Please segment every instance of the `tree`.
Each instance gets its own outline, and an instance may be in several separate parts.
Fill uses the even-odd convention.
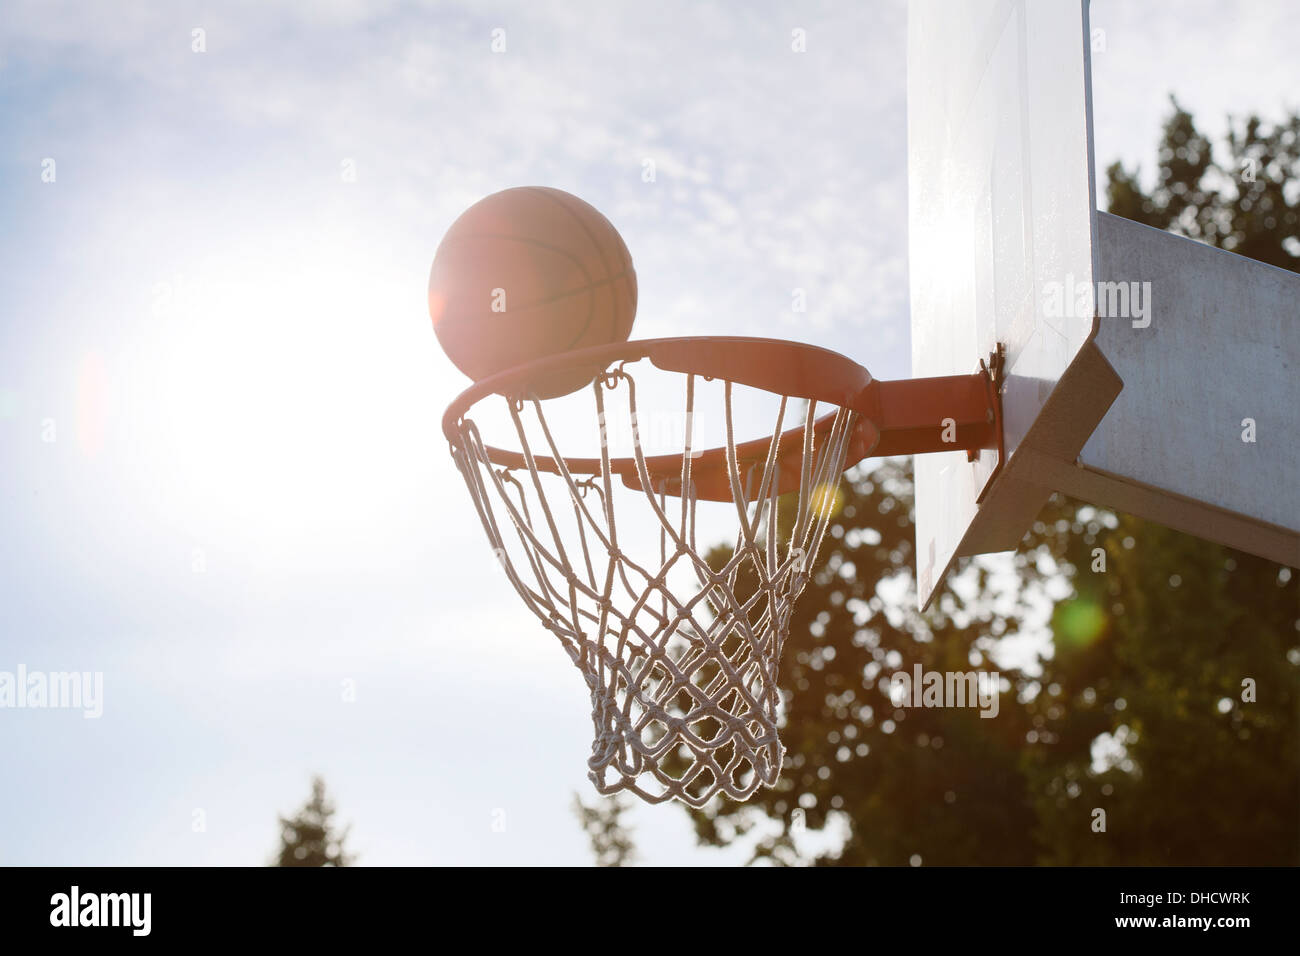
[[[1300,113],[1270,126],[1254,115],[1241,122],[1230,121],[1226,140],[1227,160],[1217,162],[1210,139],[1196,128],[1192,117],[1171,97],[1173,111],[1164,128],[1155,187],[1147,194],[1140,184],[1140,169],[1129,172],[1118,161],[1107,168],[1109,211],[1119,216],[1192,238],[1291,271],[1300,271],[1300,190],[1296,189],[1300,159]]]
[[[1105,556],[1105,571],[1093,572],[1072,531],[1050,530],[1047,548],[1065,556],[1074,590],[1053,614],[1055,657],[1044,664],[1043,694],[1029,705],[1039,742],[1025,751],[1025,768],[1035,797],[1041,860],[1048,863],[1149,865],[1296,864],[1300,825],[1300,698],[1296,691],[1300,660],[1300,576],[1288,568],[1128,516],[1119,516],[1115,529],[1096,536]],[[1106,812],[1107,832],[1080,839],[1079,821],[1100,808]]]
[[[630,865],[635,859],[635,848],[630,830],[624,824],[622,818],[628,808],[626,803],[617,797],[609,798],[599,798],[591,807],[585,804],[575,792],[573,800],[573,810],[590,841],[597,867],[618,867]]]
[[[312,796],[294,818],[279,817],[281,828],[281,847],[273,865],[283,867],[349,866],[356,858],[347,853],[344,846],[350,827],[337,832],[333,823],[335,808],[326,798],[324,780],[315,776],[312,781]]]
[[[718,846],[752,833],[755,859],[790,864],[1296,864],[1300,853],[1300,573],[1139,519],[1054,496],[1012,559],[1005,587],[989,563],[974,563],[957,582],[949,582],[925,616],[915,611],[911,476],[908,464],[887,460],[849,474],[814,577],[795,609],[781,667],[787,758],[779,785],[740,804],[724,800],[691,814],[700,843]],[[1255,116],[1232,128],[1224,165],[1176,102],[1162,140],[1157,185],[1149,195],[1119,163],[1108,170],[1111,212],[1296,270],[1296,187],[1298,117],[1268,128]],[[996,719],[982,719],[973,708],[904,708],[891,699],[888,675],[917,665],[936,672],[998,667],[1005,689]],[[1031,631],[1035,606],[1051,609],[1040,659],[1019,669],[996,664],[1015,638]],[[810,860],[797,833],[833,826],[845,835],[840,849]]]

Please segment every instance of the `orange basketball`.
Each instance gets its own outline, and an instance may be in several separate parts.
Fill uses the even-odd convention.
[[[543,187],[517,187],[495,193],[474,204],[452,224],[436,251],[429,282],[429,309],[440,345],[458,368],[475,380],[553,354],[629,339],[637,300],[636,279],[628,249],[610,222],[590,204],[561,190]],[[529,381],[531,392],[541,399],[566,394],[588,384],[597,370],[580,368]]]

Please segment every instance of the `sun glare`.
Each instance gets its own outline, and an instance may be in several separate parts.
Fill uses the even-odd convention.
[[[151,320],[151,354],[135,368],[148,382],[137,396],[136,416],[151,420],[157,440],[153,465],[172,477],[175,507],[240,525],[270,546],[308,547],[316,534],[364,534],[378,516],[393,509],[427,482],[441,446],[429,429],[431,410],[437,408],[430,331],[417,292],[413,307],[400,296],[400,285],[383,281],[383,271],[342,259],[276,273],[220,262],[162,299]]]

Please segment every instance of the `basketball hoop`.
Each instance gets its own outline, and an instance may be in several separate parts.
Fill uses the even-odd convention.
[[[880,383],[856,362],[824,349],[779,340],[707,337],[619,343],[550,356],[482,379],[460,395],[444,414],[443,429],[495,554],[524,603],[557,638],[586,680],[591,695],[595,737],[588,771],[600,793],[626,789],[653,803],[675,798],[698,808],[720,793],[739,801],[777,781],[784,753],[778,735],[780,700],[777,670],[795,600],[806,584],[833,512],[834,491],[844,469],[870,456],[995,447],[1000,430],[995,371],[932,379]],[[598,457],[565,456],[545,413],[551,402],[533,397],[531,385],[577,369],[589,374]],[[685,413],[680,452],[647,455],[639,432],[636,374],[676,378]],[[775,396],[775,420],[768,435],[736,441],[733,386],[759,389]],[[692,432],[699,382],[721,382],[723,443],[699,452]],[[700,502],[731,503],[736,527],[729,556],[709,561],[707,551],[719,542],[696,540]],[[515,451],[487,445],[471,415],[503,402],[518,441]],[[612,455],[607,414],[614,396],[627,415],[632,454]],[[655,529],[659,553],[631,552],[617,522]]]

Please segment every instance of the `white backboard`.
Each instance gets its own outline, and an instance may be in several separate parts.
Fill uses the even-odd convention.
[[[1092,300],[1096,235],[1095,190],[1092,154],[1088,0],[911,0],[908,31],[909,262],[911,294],[913,377],[972,373],[1001,344],[1006,347],[1008,378],[1003,392],[1005,461],[991,451],[968,463],[966,453],[918,455],[915,460],[918,588],[924,607],[957,556],[1016,547],[1048,492],[1017,487],[1009,466],[1059,389],[1057,414],[1068,426],[1047,437],[1058,442],[1066,432],[1081,445],[1120,387],[1116,377],[1103,375],[1098,403],[1070,401],[1097,381],[1061,380],[1098,331]]]

